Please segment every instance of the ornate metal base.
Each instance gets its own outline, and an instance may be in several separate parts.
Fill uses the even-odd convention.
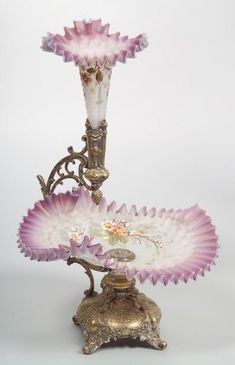
[[[85,291],[85,297],[79,307],[76,314],[73,318],[74,323],[81,326],[86,341],[82,351],[87,354],[92,353],[103,344],[113,340],[125,338],[139,338],[146,341],[155,348],[159,350],[165,349],[167,345],[166,342],[161,340],[159,333],[159,324],[161,316],[160,308],[151,300],[141,293],[135,287],[135,280],[128,281],[124,275],[115,275],[109,269],[99,266],[97,266],[77,257],[69,257],[67,260],[68,265],[76,263],[83,267],[90,280],[90,285],[89,289]],[[37,176],[40,184],[42,192],[44,197],[53,193],[58,185],[62,185],[65,180],[70,179],[74,180],[79,186],[83,186],[91,192],[91,197],[96,204],[99,204],[102,198],[102,194],[100,188],[103,182],[107,179],[109,174],[104,165],[106,137],[106,129],[107,125],[104,119],[98,129],[92,129],[90,122],[87,119],[86,126],[86,135],[82,138],[85,143],[85,147],[79,152],[75,152],[71,146],[68,149],[69,154],[60,160],[53,168],[47,180],[40,175]],[[134,259],[134,253],[128,250],[119,248],[110,250],[111,257],[124,262],[130,261]],[[101,283],[102,293],[98,295],[94,290],[94,278],[91,270],[103,272],[110,271],[103,279]],[[78,162],[77,168],[70,168]]]
[[[136,339],[144,340],[156,349],[161,350],[166,349],[167,343],[161,340],[159,332],[159,324],[161,316],[160,308],[151,300],[137,290],[135,286],[135,280],[127,281],[125,275],[115,275],[110,272],[101,280],[101,286],[103,290],[101,294],[94,293],[85,297],[78,308],[76,314],[73,318],[74,323],[81,326],[86,341],[82,351],[86,354],[91,354],[103,344],[113,340],[130,337]]]

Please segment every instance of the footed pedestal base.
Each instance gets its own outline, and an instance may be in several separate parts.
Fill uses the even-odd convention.
[[[85,339],[85,344],[82,351],[86,354],[91,354],[103,344],[113,340],[130,337],[135,339],[138,338],[149,343],[150,345],[159,350],[165,349],[167,345],[166,342],[161,340],[159,332],[159,324],[161,316],[160,308],[151,300],[135,288],[135,280],[127,281],[125,275],[114,275],[111,272],[102,279],[101,286],[103,290],[101,294],[94,293],[84,298],[78,308],[77,312],[73,318],[74,323],[81,326]]]

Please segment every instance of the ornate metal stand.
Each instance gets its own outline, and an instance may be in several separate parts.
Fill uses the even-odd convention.
[[[137,290],[135,286],[135,280],[128,281],[124,274],[116,275],[109,270],[99,266],[93,265],[83,260],[76,257],[70,257],[67,261],[68,265],[77,263],[84,267],[86,273],[90,280],[90,285],[89,289],[85,291],[85,297],[82,301],[73,319],[74,323],[81,326],[86,341],[82,351],[86,354],[92,353],[104,343],[121,338],[139,338],[146,341],[155,348],[159,350],[165,349],[167,345],[166,342],[161,340],[159,332],[159,324],[161,316],[160,308],[151,300]],[[73,179],[79,186],[83,186],[92,192],[92,198],[97,205],[103,196],[99,189],[104,181],[109,176],[109,172],[105,168],[104,162],[105,158],[106,130],[107,125],[105,120],[98,129],[92,129],[88,119],[86,122],[86,134],[81,138],[85,143],[85,147],[79,152],[74,152],[73,147],[68,148],[69,155],[60,160],[54,167],[46,182],[40,174],[37,177],[40,183],[42,192],[44,197],[49,194],[52,194],[58,185],[62,185],[65,179]],[[133,253],[127,250],[121,249],[110,250],[111,255],[120,261],[130,261],[135,257]],[[102,292],[98,295],[94,290],[94,278],[91,270],[96,270],[101,272],[110,271],[101,281]],[[75,165],[78,163],[77,168],[71,169],[71,165]]]
[[[166,342],[161,340],[159,332],[159,324],[161,316],[160,308],[151,300],[141,293],[135,287],[135,280],[128,282],[123,275],[116,276],[109,272],[101,281],[102,293],[98,294],[89,295],[84,298],[79,306],[73,319],[74,323],[81,326],[86,341],[82,351],[86,354],[91,354],[103,344],[113,340],[131,337],[135,339],[139,338],[146,341],[155,348],[159,350],[165,349],[167,345]]]
[[[56,187],[63,184],[64,180],[69,179],[73,179],[79,186],[83,186],[92,192],[92,198],[97,205],[102,197],[102,193],[99,189],[104,181],[104,180],[108,178],[109,174],[108,170],[106,170],[104,165],[105,157],[106,135],[107,131],[107,124],[105,120],[102,121],[100,127],[97,129],[92,129],[89,121],[87,119],[86,124],[86,134],[81,138],[85,143],[85,147],[79,152],[75,152],[72,146],[68,147],[69,154],[60,160],[53,168],[46,182],[42,176],[38,175],[37,177],[41,186],[41,189],[44,197],[49,194],[53,193]],[[76,163],[79,163],[75,171],[75,166],[71,169],[71,165],[76,165]]]
[[[68,259],[68,264],[77,263],[82,265],[85,269],[90,279],[90,289],[84,292],[85,296],[78,308],[76,314],[72,317],[75,324],[81,326],[85,339],[85,344],[82,350],[86,354],[90,354],[97,350],[103,344],[113,340],[124,338],[137,338],[148,343],[156,349],[161,350],[166,349],[167,343],[161,340],[159,326],[161,315],[160,308],[150,299],[136,289],[135,284],[135,280],[128,281],[124,274],[114,275],[111,271],[102,279],[101,284],[102,292],[98,295],[94,290],[94,281],[92,273],[90,269],[91,268],[97,271],[107,271],[107,269],[87,263],[83,260],[72,257]]]

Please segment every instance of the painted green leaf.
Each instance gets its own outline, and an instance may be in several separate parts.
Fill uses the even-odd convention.
[[[128,241],[128,237],[126,236],[122,236],[124,237],[119,237],[119,239],[122,243],[126,244]]]
[[[103,75],[101,71],[99,69],[96,74],[96,79],[98,83],[102,82],[103,80]]]
[[[94,68],[88,68],[87,71],[89,74],[94,74],[96,71],[96,69]]]
[[[109,242],[111,245],[115,245],[117,243],[116,238],[115,236],[111,235],[109,237]]]

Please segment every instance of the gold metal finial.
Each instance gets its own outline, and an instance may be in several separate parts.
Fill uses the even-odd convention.
[[[107,255],[108,253],[112,258],[116,259],[120,262],[129,262],[134,260],[135,258],[135,254],[131,251],[126,249],[120,248],[115,248],[117,249],[112,249],[107,251]]]

